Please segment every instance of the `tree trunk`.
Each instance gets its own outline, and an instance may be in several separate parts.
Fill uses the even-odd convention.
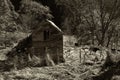
[[[102,32],[102,36],[100,41],[99,44],[99,45],[104,46],[104,44],[105,32]]]
[[[92,45],[94,45],[94,31],[93,29],[92,36]]]
[[[109,47],[109,44],[111,40],[111,37],[108,37],[108,41],[106,47]]]

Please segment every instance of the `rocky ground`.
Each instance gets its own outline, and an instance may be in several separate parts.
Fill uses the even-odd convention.
[[[43,67],[27,67],[23,69],[19,70],[12,70],[9,72],[4,72],[0,73],[0,80],[91,80],[90,78],[93,76],[95,76],[99,74],[100,72],[101,66],[104,62],[105,61],[105,57],[102,59],[104,60],[102,60],[100,55],[98,54],[101,52],[96,52],[98,53],[96,56],[93,52],[93,54],[88,53],[90,52],[86,50],[82,50],[80,47],[64,47],[64,55],[66,62],[67,63],[63,63],[55,66]],[[86,52],[87,54],[85,57],[84,55]],[[80,57],[80,51],[81,53],[81,60]],[[98,59],[95,58],[97,57]],[[81,49],[81,51],[79,50]],[[85,58],[85,61],[84,59]]]

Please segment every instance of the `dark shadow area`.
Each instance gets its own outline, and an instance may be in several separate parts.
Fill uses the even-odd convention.
[[[20,4],[21,0],[10,0],[12,3],[15,9],[15,11],[18,11],[20,7]]]
[[[63,17],[62,19],[63,11],[61,11],[62,7],[61,6],[57,6],[55,0],[34,0],[41,3],[45,6],[48,6],[50,8],[51,12],[51,13],[53,16],[53,23],[54,21],[56,25],[61,26],[62,21],[63,23]],[[63,27],[59,27],[61,28]]]
[[[115,67],[114,67],[110,69],[101,74],[97,76],[91,78],[93,79],[90,80],[112,80],[112,77],[118,75],[120,76],[120,69]]]

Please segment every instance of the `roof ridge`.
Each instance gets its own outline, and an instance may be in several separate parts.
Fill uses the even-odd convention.
[[[52,25],[59,31],[62,33],[64,32],[52,21],[47,19],[45,20],[50,23]]]

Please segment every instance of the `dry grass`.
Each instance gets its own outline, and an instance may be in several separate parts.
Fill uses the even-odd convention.
[[[64,51],[64,56],[66,60],[66,63],[60,64],[55,66],[43,67],[31,67],[33,68],[28,67],[21,70],[13,70],[9,72],[2,72],[0,75],[0,80],[83,80],[88,77],[90,76],[97,75],[99,73],[101,64],[85,65],[81,63],[80,64],[79,51],[80,48],[66,47],[64,49],[65,53]],[[82,57],[84,54],[84,52],[82,52]],[[86,60],[88,60],[91,58],[86,58]],[[82,58],[83,60],[83,57]]]
[[[0,80],[92,80],[90,79],[92,76],[96,76],[102,73],[100,73],[101,68],[101,64],[102,66],[104,62],[106,57],[105,52],[103,52],[104,58],[102,62],[101,60],[101,58],[98,51],[97,54],[90,54],[89,50],[88,52],[87,50],[87,54],[84,58],[85,53],[84,50],[81,50],[81,63],[80,60],[80,51],[81,47],[64,47],[64,57],[66,61],[67,62],[58,65],[45,67],[27,67],[23,69],[19,70],[12,70],[9,72],[1,72],[0,75]],[[0,51],[1,53],[5,53],[11,49],[9,48],[5,49],[4,49]],[[119,80],[119,76],[114,75],[111,79],[114,80],[114,79]],[[96,58],[95,57],[99,58],[97,59],[99,60],[95,61]],[[4,57],[2,56],[1,56],[2,58]],[[85,57],[85,62],[84,60]]]

